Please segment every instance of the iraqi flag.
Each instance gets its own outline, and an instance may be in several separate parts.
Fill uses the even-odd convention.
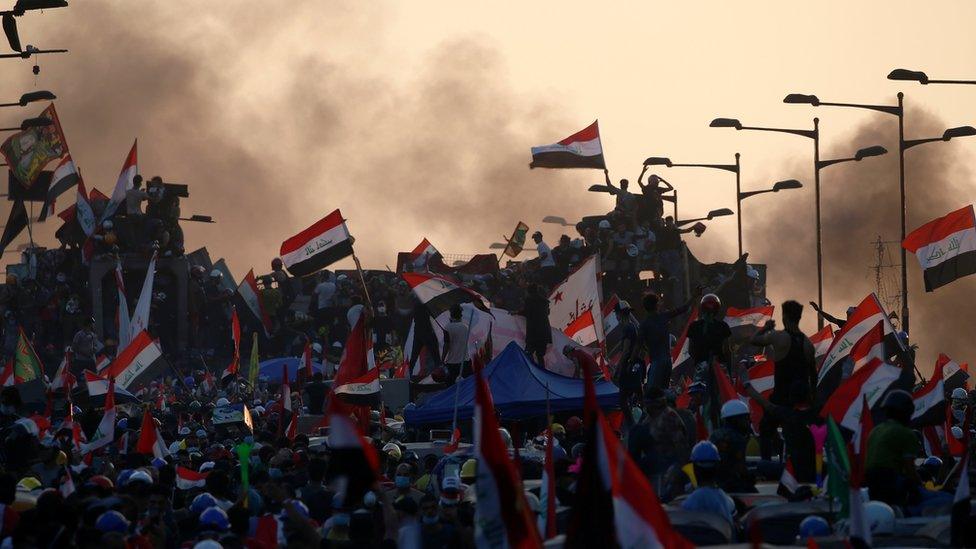
[[[583,168],[606,169],[599,129],[598,121],[594,121],[590,126],[556,143],[531,148],[532,160],[529,168]]]
[[[923,271],[925,290],[930,292],[959,278],[976,273],[976,218],[972,204],[934,220],[920,227],[909,234],[902,243],[903,248],[915,254]]]
[[[134,179],[138,172],[137,151],[137,140],[135,140],[124,162],[110,200],[102,216],[102,220],[107,219],[114,215],[120,206],[124,204],[127,192],[134,187]]]
[[[672,380],[677,380],[683,377],[691,377],[694,371],[694,364],[690,355],[690,342],[688,338],[688,331],[690,326],[698,317],[698,309],[694,308],[689,315],[685,326],[682,331],[680,336],[671,351],[672,365]]]
[[[248,310],[252,313],[253,317],[261,323],[265,336],[269,335],[272,327],[270,318],[264,308],[261,299],[254,272],[252,267],[243,279],[237,289],[238,294],[240,295]]]
[[[920,427],[930,425],[939,425],[944,421],[947,402],[945,397],[946,393],[942,370],[937,363],[936,369],[932,377],[924,386],[913,393],[914,411],[911,419],[913,427]]]
[[[788,498],[794,495],[800,487],[800,485],[796,478],[792,460],[787,458],[786,464],[783,469],[779,483],[777,493],[782,496]]]
[[[82,231],[86,237],[90,237],[94,234],[96,227],[96,220],[86,188],[83,180],[79,179],[77,187],[76,203],[73,212],[73,216],[77,221]]]
[[[479,462],[475,487],[478,497],[478,504],[475,508],[475,545],[480,548],[540,548],[541,543],[534,516],[525,499],[521,481],[508,452],[507,446],[501,438],[490,391],[479,370],[475,372],[474,445],[474,457]]]
[[[136,392],[146,386],[150,382],[161,376],[167,371],[168,365],[157,342],[152,339],[147,332],[142,331],[130,342],[129,346],[122,350],[105,372],[108,377],[116,380],[118,386],[131,392]]]
[[[886,338],[896,340],[893,327],[886,313],[873,292],[862,300],[843,327],[835,336],[824,358],[818,374],[818,392],[822,395],[827,395],[835,389],[841,380],[841,373],[840,363],[850,355],[855,344],[877,325],[881,321]]]
[[[739,341],[746,341],[754,335],[769,321],[773,320],[774,306],[761,307],[744,309],[738,309],[733,307],[729,307],[726,312],[725,321],[731,330],[734,340]]]
[[[222,380],[230,376],[237,375],[240,367],[240,348],[241,332],[239,318],[237,312],[236,307],[232,307],[231,330],[232,344],[233,346],[231,362],[223,372],[221,378]]]
[[[682,548],[693,547],[672,526],[653,488],[620,441],[596,402],[592,366],[584,362],[584,415],[588,430],[588,439],[584,449],[577,487],[577,502],[572,511],[565,547],[605,547],[609,541],[620,547]]]
[[[62,158],[53,173],[51,183],[48,189],[43,207],[38,218],[38,222],[44,222],[48,216],[53,213],[57,197],[66,192],[72,187],[78,183],[80,176],[78,171],[69,153]]]
[[[834,334],[832,326],[828,324],[821,330],[809,338],[814,347],[815,360],[817,365],[818,371],[823,360],[827,353],[834,338]]]
[[[331,454],[326,475],[328,483],[340,478],[346,478],[345,501],[351,503],[361,501],[366,492],[374,487],[375,482],[380,478],[379,467],[379,458],[376,450],[365,437],[356,420],[352,417],[350,408],[339,399],[331,398],[328,402],[326,417],[329,428],[327,439]]]
[[[944,382],[944,389],[947,394],[952,392],[955,388],[968,388],[968,383],[969,375],[965,367],[960,365],[946,355],[940,353],[936,363],[935,372],[937,373],[941,371]]]
[[[890,385],[899,378],[902,369],[886,363],[883,322],[879,322],[855,344],[850,354],[855,363],[854,373],[837,388],[826,402],[820,414],[824,417],[831,417],[840,425],[857,432],[862,408],[862,399],[866,398],[869,407],[875,406]]]
[[[601,302],[602,303],[601,287],[598,276],[599,270],[598,255],[592,255],[578,267],[562,282],[553,289],[549,297],[549,318],[550,324],[553,328],[564,331],[584,313],[588,310],[595,316],[599,314],[602,318],[594,318],[594,326],[596,334],[596,341],[604,341],[604,335]]]
[[[152,455],[156,458],[162,459],[168,456],[169,452],[153,417],[148,408],[144,412],[138,441],[136,447],[136,451],[141,454]]]
[[[176,488],[182,490],[188,490],[200,488],[204,488],[206,484],[206,480],[210,472],[198,472],[192,469],[187,468],[180,466],[176,466]]]
[[[430,258],[441,255],[439,251],[425,238],[410,253],[410,258],[414,268],[414,270],[426,270],[429,262]]]
[[[86,387],[89,395],[89,405],[95,408],[104,407],[110,381],[107,377],[96,374],[88,370],[84,371]],[[141,400],[128,391],[116,385],[114,389],[114,398],[115,402],[124,404],[129,403],[141,404]]]
[[[115,385],[114,380],[110,380],[105,403],[105,408],[103,417],[90,441],[82,445],[82,453],[87,454],[112,443],[115,438],[116,416],[116,410],[114,398],[114,391]]]
[[[149,320],[153,296],[153,290],[158,252],[154,252],[148,264],[146,274],[134,312],[130,320],[130,324],[129,341],[132,341],[139,333],[148,329],[149,325]]]
[[[303,276],[311,274],[353,254],[352,240],[339,209],[336,209],[316,223],[281,243],[279,255],[284,265],[293,276]]]
[[[77,379],[71,372],[71,351],[66,351],[62,361],[49,386],[49,391],[61,390],[68,394],[77,383]]]
[[[581,345],[586,346],[597,341],[597,337],[595,323],[591,310],[589,308],[568,326],[564,329],[564,333],[569,337]]]
[[[376,366],[371,333],[366,324],[366,314],[360,314],[347,339],[336,375],[332,385],[334,392],[346,402],[365,405],[377,402],[380,394],[379,371]]]
[[[401,277],[407,282],[415,296],[426,306],[432,317],[436,317],[456,304],[471,302],[479,308],[485,311],[489,310],[490,304],[484,296],[444,276],[430,273],[402,273]]]

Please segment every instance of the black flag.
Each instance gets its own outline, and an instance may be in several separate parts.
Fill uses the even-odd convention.
[[[25,207],[23,201],[18,200],[14,202],[8,219],[3,231],[2,237],[0,237],[0,254],[2,254],[14,239],[27,227],[28,221],[28,215]]]

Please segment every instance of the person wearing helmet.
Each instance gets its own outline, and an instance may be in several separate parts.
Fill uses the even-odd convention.
[[[558,282],[558,272],[552,251],[549,245],[544,242],[542,233],[538,231],[533,233],[532,238],[536,244],[539,261],[539,281],[548,289]]]
[[[798,530],[798,541],[805,545],[807,539],[814,538],[820,538],[832,535],[832,529],[827,520],[820,516],[816,515],[806,516],[800,523]]]
[[[879,536],[891,536],[895,534],[896,514],[890,505],[884,502],[878,501],[869,501],[863,505],[864,520],[869,528],[872,538]]]
[[[716,483],[727,491],[734,493],[752,493],[756,491],[754,478],[747,468],[746,457],[746,449],[752,430],[750,412],[746,403],[738,399],[726,401],[720,409],[721,426],[711,434],[710,441],[717,447],[722,460],[716,470]]]
[[[103,533],[116,533],[126,535],[129,530],[130,523],[121,512],[113,510],[105,512],[98,516],[95,523],[95,528]]]
[[[697,299],[702,289],[698,287],[688,301],[672,309],[660,310],[660,297],[654,293],[648,293],[643,297],[642,304],[646,314],[645,318],[640,325],[640,338],[650,358],[650,369],[647,382],[652,386],[667,390],[670,384],[672,364],[670,338],[670,324],[674,319],[687,313],[690,309],[693,300]]]
[[[899,506],[918,504],[920,482],[913,462],[922,450],[914,432],[909,426],[914,410],[914,402],[911,394],[902,390],[891,390],[884,398],[881,407],[887,419],[873,428],[868,436],[865,466],[865,478],[871,499]]]
[[[721,461],[719,451],[711,441],[699,441],[693,449],[690,456],[694,471],[696,488],[681,504],[683,510],[714,514],[719,516],[734,525],[735,504],[731,498],[717,483],[717,476]]]
[[[796,401],[790,397],[797,384],[804,386],[806,391],[810,392],[816,387],[817,373],[814,348],[812,343],[800,329],[799,325],[804,307],[796,301],[788,300],[781,305],[783,330],[775,330],[775,324],[773,320],[768,321],[751,340],[752,345],[766,348],[766,356],[774,361],[774,388],[769,400],[774,406],[791,407]],[[781,425],[777,414],[765,414],[760,425],[760,446],[762,459],[771,460],[774,449],[780,444],[777,430]],[[808,402],[813,402],[812,395],[802,400]]]
[[[731,363],[731,350],[730,346],[731,330],[724,320],[722,303],[718,296],[710,293],[703,296],[699,303],[699,318],[690,324],[687,331],[690,358],[696,369],[694,376],[695,380],[705,382],[708,388],[707,400],[710,404],[712,424],[719,424],[718,412],[721,406],[716,380],[712,365],[717,362],[728,370]]]
[[[944,464],[942,459],[936,456],[928,456],[917,469],[919,478],[924,484],[925,488],[932,491],[937,490],[941,483],[943,476],[943,470]]]
[[[230,523],[226,512],[218,506],[213,506],[203,511],[199,517],[199,529],[202,531],[207,531],[226,532],[230,527]]]
[[[644,389],[643,400],[643,413],[639,422],[630,429],[628,436],[628,449],[632,457],[645,474],[657,486],[661,486],[657,479],[663,478],[671,467],[680,466],[687,462],[690,449],[684,423],[675,411],[668,404],[664,390],[658,387],[649,386]]]

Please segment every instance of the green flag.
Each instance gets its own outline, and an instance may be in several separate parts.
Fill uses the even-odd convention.
[[[252,448],[252,445],[245,442],[236,446],[235,450],[239,457],[241,481],[241,489],[244,496],[244,505],[246,509],[248,505],[249,475],[249,459]]]
[[[259,359],[258,336],[257,332],[253,332],[253,339],[251,352],[249,361],[248,382],[252,389],[255,387],[259,368]]]
[[[839,518],[849,518],[850,490],[850,464],[843,435],[833,418],[827,417],[827,438],[824,446],[828,476],[827,483],[827,495],[831,498],[837,498],[841,503],[841,508]]]
[[[37,379],[42,379],[42,369],[40,361],[22,328],[19,328],[19,336],[16,349],[14,368],[14,375],[16,383],[23,383]]]

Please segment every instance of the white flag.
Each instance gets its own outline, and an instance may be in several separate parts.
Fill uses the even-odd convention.
[[[148,329],[149,320],[152,298],[152,292],[154,280],[157,255],[155,252],[149,263],[145,279],[134,314],[131,318],[129,336],[130,341],[135,338],[138,334]]]

